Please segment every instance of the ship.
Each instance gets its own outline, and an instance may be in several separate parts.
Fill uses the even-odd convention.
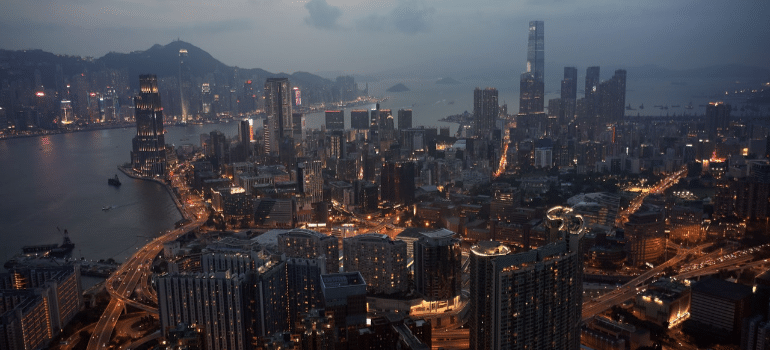
[[[22,253],[26,255],[33,254],[39,254],[43,255],[47,254],[49,256],[58,258],[62,258],[70,255],[75,246],[69,237],[68,231],[65,229],[63,234],[64,236],[63,242],[61,245],[55,244],[46,244],[38,245],[22,246]]]
[[[121,186],[121,183],[117,174],[115,174],[114,178],[109,178],[108,180],[108,184],[114,186],[118,187]]]

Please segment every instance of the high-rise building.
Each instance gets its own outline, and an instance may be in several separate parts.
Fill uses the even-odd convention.
[[[499,113],[498,96],[498,91],[494,88],[488,88],[484,89],[476,88],[474,92],[473,116],[475,125],[475,136],[479,138],[485,138],[490,137],[493,130],[494,130]]]
[[[140,75],[140,94],[135,97],[135,116],[137,128],[137,133],[133,140],[133,149],[131,153],[133,171],[142,176],[164,176],[166,172],[166,152],[164,139],[163,110],[158,89],[157,79],[155,75]]]
[[[564,124],[574,118],[577,98],[577,68],[573,67],[564,67],[564,78],[561,83],[561,109],[559,117],[561,124]]]
[[[340,110],[327,110],[325,113],[325,125],[327,130],[344,130],[344,111]]]
[[[293,330],[301,314],[309,313],[312,309],[323,308],[323,297],[320,280],[320,276],[326,274],[326,265],[325,256],[312,259],[298,258],[286,258],[288,298],[292,301],[288,304],[289,310],[289,320],[290,328]]]
[[[185,49],[179,49],[179,74],[178,78],[180,103],[180,115],[182,123],[187,123],[190,116],[190,94],[191,90],[190,71],[189,65],[186,61],[188,60],[188,51]]]
[[[520,84],[520,103],[519,114],[527,114],[544,112],[544,21],[530,21],[529,27],[526,71],[521,75]]]
[[[586,71],[585,86],[585,100],[586,116],[592,119],[598,114],[599,108],[598,104],[599,95],[600,73],[600,67],[596,66],[588,67]]]
[[[451,300],[460,295],[462,278],[461,273],[462,254],[459,239],[454,237],[454,233],[445,229],[422,233],[419,239],[413,243],[414,249],[414,271],[416,291],[424,296],[426,300],[436,301],[443,300]]]
[[[246,276],[241,274],[231,274],[227,271],[209,274],[186,275],[174,274],[162,276],[156,279],[161,330],[165,336],[167,330],[175,328],[180,323],[194,324],[202,326],[205,330],[205,336],[206,348],[211,350],[238,349],[247,349],[246,333],[248,324],[246,317],[245,301],[247,300],[246,281]]]
[[[471,248],[470,265],[470,349],[579,349],[582,302],[582,258],[580,249],[582,234],[579,229],[571,232],[563,232],[564,238],[530,251],[515,252],[507,246],[494,241],[481,241]]]
[[[344,271],[349,272],[358,271],[365,279],[368,291],[375,294],[392,294],[406,291],[408,287],[407,258],[406,242],[399,240],[395,241],[383,234],[370,233],[347,238],[343,241]]]
[[[322,161],[319,159],[299,158],[297,161],[297,172],[296,176],[297,182],[297,188],[298,192],[310,198],[311,203],[319,202],[323,200],[323,186],[322,165]]]
[[[288,78],[267,78],[264,89],[265,103],[265,110],[271,131],[271,144],[270,155],[277,155],[279,151],[278,146],[283,139],[288,138],[293,138],[292,101],[292,91]],[[274,140],[279,142],[272,142]]]
[[[287,232],[279,234],[277,238],[278,251],[290,258],[298,258],[313,259],[321,257],[325,257],[326,261],[326,272],[339,272],[339,248],[337,238],[319,232],[305,229],[293,229]]]
[[[403,130],[412,128],[412,110],[410,109],[400,109],[398,112],[398,128],[399,130]]]
[[[350,124],[352,129],[363,130],[369,129],[370,125],[369,118],[369,112],[366,110],[352,110],[350,114],[351,120]]]
[[[600,97],[600,120],[604,123],[617,123],[622,121],[624,117],[625,109],[626,81],[626,70],[616,70],[614,75],[610,80],[600,83],[599,89]]]
[[[415,183],[414,179],[415,175],[415,163],[406,161],[404,162],[396,162],[390,161],[383,165],[381,176],[381,197],[382,201],[386,201],[394,204],[410,204],[414,201]]]
[[[324,298],[324,306],[326,311],[331,311],[333,315],[334,324],[337,328],[339,336],[339,341],[344,341],[349,338],[349,334],[362,326],[366,325],[367,308],[366,295],[366,283],[359,272],[348,272],[323,275],[321,277],[321,286]]]
[[[707,105],[706,112],[706,132],[710,140],[714,141],[719,137],[726,135],[730,120],[730,105],[722,102],[711,102]]]

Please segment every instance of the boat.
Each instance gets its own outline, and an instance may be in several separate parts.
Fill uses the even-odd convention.
[[[639,109],[644,109],[644,105],[642,103],[639,107]]]
[[[105,206],[101,209],[104,211],[107,211],[111,209],[113,207],[111,206]]]
[[[58,258],[62,258],[68,256],[70,256],[75,246],[73,242],[70,240],[69,235],[67,229],[65,229],[63,235],[64,235],[63,242],[58,248],[52,249],[49,253],[50,256]]]
[[[23,254],[27,255],[32,254],[40,254],[58,258],[62,258],[70,255],[75,246],[69,237],[68,231],[65,229],[63,233],[64,237],[63,243],[61,245],[55,244],[47,244],[24,246],[22,249]],[[10,261],[6,263],[6,269],[8,264],[9,266]]]
[[[108,184],[114,186],[118,187],[121,186],[121,183],[117,174],[115,174],[114,178],[109,178],[108,180]]]

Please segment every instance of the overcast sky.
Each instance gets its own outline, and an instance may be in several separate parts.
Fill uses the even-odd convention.
[[[525,70],[528,20],[545,20],[545,58],[547,62],[577,66],[600,65],[629,67],[652,64],[674,69],[703,67],[714,64],[737,63],[770,68],[770,0],[360,0],[312,0],[308,1],[260,0],[195,1],[188,0],[4,0],[0,17],[0,48],[9,49],[37,48],[56,53],[99,57],[110,51],[125,52],[144,50],[157,43],[166,44],[178,38],[200,47],[227,64],[248,68],[262,68],[272,72],[329,71],[370,74],[438,60],[443,64],[493,66],[509,64],[508,69]]]

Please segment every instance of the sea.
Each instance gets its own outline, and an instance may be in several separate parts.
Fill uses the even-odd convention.
[[[71,256],[88,260],[113,259],[120,263],[140,247],[166,230],[173,229],[175,223],[182,218],[166,189],[155,182],[131,179],[116,168],[129,162],[135,128],[123,128],[88,131],[42,136],[0,140],[0,243],[0,256],[4,262],[20,252],[23,246],[41,244],[62,243],[65,228],[76,247]],[[237,135],[237,123],[167,127],[166,144],[200,144],[200,135],[218,129],[230,137]],[[123,184],[119,187],[109,186],[107,180],[117,174]]]
[[[153,182],[131,179],[119,172],[117,167],[128,162],[135,128],[122,128],[0,140],[0,258],[10,259],[26,245],[61,243],[65,228],[75,244],[73,257],[91,260],[110,259],[122,262],[136,250],[165,230],[170,230],[181,217],[166,190],[160,185]],[[435,84],[441,77],[416,79],[386,79],[369,83],[370,95],[388,97],[381,104],[381,108],[392,109],[395,117],[398,109],[413,109],[413,126],[449,126],[453,135],[457,129],[457,124],[439,122],[440,118],[472,110],[473,88],[498,88],[500,104],[507,103],[509,113],[514,115],[518,108],[518,79],[458,80],[460,84],[448,85]],[[628,76],[626,102],[633,108],[626,111],[627,115],[702,115],[708,102],[722,98],[727,90],[738,89],[737,82],[709,79],[678,81],[639,79]],[[189,144],[200,145],[200,135],[217,129],[229,137],[237,136],[237,123],[225,123],[167,127],[166,143],[176,145]],[[324,112],[307,114],[305,128],[320,128],[324,121]],[[546,100],[559,97],[557,82],[546,82]],[[390,93],[386,89],[399,83],[405,84],[411,91]],[[350,109],[371,109],[374,104],[345,109],[345,124],[350,127]],[[106,180],[116,174],[121,178],[122,187],[109,186]],[[668,110],[656,109],[654,105],[669,106]],[[694,109],[683,108],[691,103]]]

